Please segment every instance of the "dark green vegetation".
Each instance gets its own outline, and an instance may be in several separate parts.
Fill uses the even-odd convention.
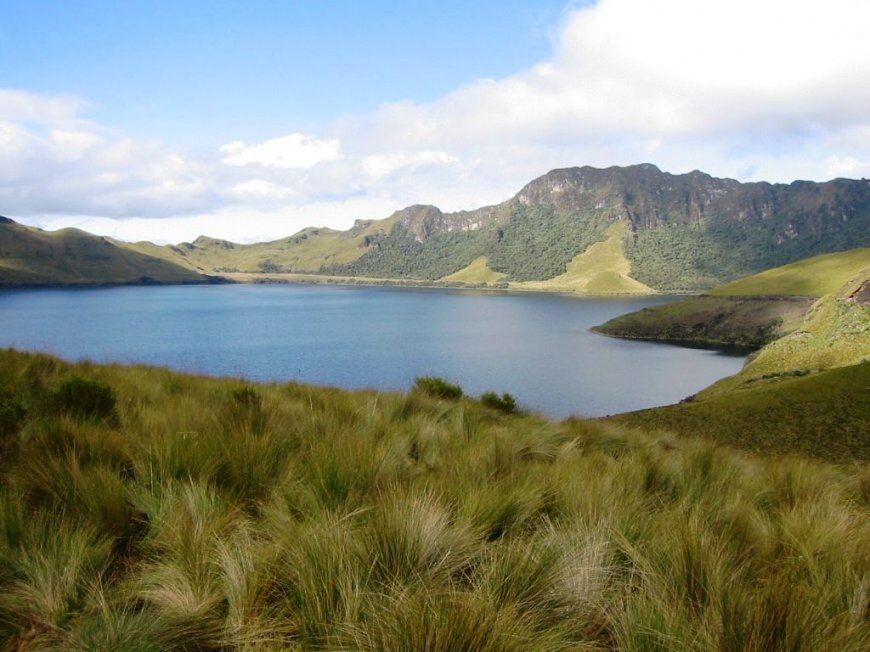
[[[474,230],[461,230],[442,233],[436,232],[423,239],[403,222],[418,219],[412,211],[388,233],[384,233],[369,243],[370,250],[353,262],[323,270],[338,275],[388,278],[407,277],[435,280],[453,273],[465,267],[481,255],[487,256],[492,270],[506,275],[506,280],[519,281],[548,279],[563,273],[571,259],[592,244],[602,240],[609,221],[591,213],[581,215],[547,206],[526,206],[516,203],[501,209],[504,216]]]
[[[253,649],[410,650],[864,650],[870,643],[867,584],[870,577],[870,482],[866,465],[834,466],[801,458],[749,456],[696,439],[635,432],[618,425],[578,420],[554,423],[529,414],[507,415],[466,398],[442,400],[418,390],[407,395],[339,391],[295,385],[248,385],[240,381],[192,377],[152,368],[70,365],[49,357],[0,351],[0,405],[19,404],[3,433],[0,461],[0,639],[4,648],[23,650],[204,650]],[[90,407],[101,391],[64,391],[72,382],[106,389],[114,399],[113,411],[56,411],[55,396],[69,394]]]
[[[154,258],[201,273],[302,273],[387,279],[416,279],[432,282],[455,273],[485,256],[489,273],[501,284],[547,280],[565,274],[569,263],[595,243],[606,240],[607,229],[618,221],[629,225],[622,244],[631,268],[629,278],[658,291],[697,291],[813,255],[870,246],[870,180],[837,179],[826,183],[796,182],[790,184],[742,183],[728,179],[718,179],[697,171],[681,175],[666,174],[651,164],[601,169],[586,167],[554,170],[528,184],[516,195],[502,204],[448,214],[433,206],[412,205],[383,220],[359,221],[348,231],[312,228],[273,242],[245,245],[204,237],[193,242],[164,247],[146,243],[112,243],[116,248],[145,255],[154,265]],[[624,270],[599,270],[605,277],[610,271],[625,276]],[[73,282],[66,276],[55,274],[58,282]]]
[[[509,414],[516,412],[517,408],[515,397],[508,393],[504,393],[500,396],[494,392],[487,392],[481,395],[480,400],[483,405],[500,411]]]
[[[724,297],[704,295],[685,299],[678,302],[647,308],[615,318],[592,330],[604,334],[619,337],[680,343],[692,343],[713,346],[729,346],[752,349],[758,348],[791,331],[798,325],[814,300],[802,297]]]
[[[414,389],[435,398],[454,400],[461,398],[463,395],[463,391],[461,387],[455,384],[450,383],[439,377],[419,377],[415,380]]]
[[[208,283],[209,278],[184,266],[121,247],[104,238],[73,229],[50,232],[24,226],[0,217],[0,285],[17,285],[24,286],[61,284],[66,285],[160,283]]]
[[[870,362],[815,372],[805,369],[795,369],[767,373],[752,379],[746,379],[740,390],[703,397],[676,405],[630,413],[611,418],[617,423],[639,427],[648,430],[663,430],[690,436],[705,437],[750,450],[771,453],[799,453],[839,462],[870,461]]]

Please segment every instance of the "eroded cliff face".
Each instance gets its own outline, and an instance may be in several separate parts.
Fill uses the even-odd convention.
[[[776,237],[781,244],[800,235],[806,230],[822,233],[822,225],[837,221],[845,223],[865,213],[870,205],[870,181],[839,179],[824,183],[797,181],[791,184],[742,183],[732,179],[717,178],[699,171],[676,175],[663,172],[650,163],[625,167],[595,168],[588,166],[553,170],[527,184],[514,197],[503,203],[470,211],[446,213],[434,206],[416,205],[400,210],[392,216],[421,242],[437,234],[477,230],[491,223],[508,219],[514,207],[550,207],[560,211],[588,215],[600,215],[609,220],[628,219],[634,231],[675,225],[684,226],[699,225],[704,219],[742,223],[765,221],[786,215],[796,218],[784,221]]]

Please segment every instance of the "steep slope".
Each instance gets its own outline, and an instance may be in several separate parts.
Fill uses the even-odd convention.
[[[608,228],[616,222],[628,225],[622,241],[623,255],[614,258],[614,268],[601,269],[600,287],[615,291],[637,291],[645,286],[656,291],[697,291],[813,255],[870,246],[870,181],[839,179],[824,183],[798,181],[790,184],[748,183],[712,177],[699,171],[680,175],[667,174],[651,164],[601,169],[582,167],[554,170],[533,181],[504,203],[472,210],[446,213],[431,205],[413,205],[383,220],[359,222],[351,230],[308,229],[277,242],[244,245],[206,238],[154,252],[155,246],[140,242],[128,248],[163,257],[196,270],[214,272],[293,272],[388,279],[438,280],[453,275],[486,256],[488,268],[503,282],[536,282],[573,283],[579,258],[594,244],[608,240]]]
[[[7,218],[0,218],[0,285],[103,284],[166,283],[202,283],[210,280],[205,276],[175,263],[118,246],[107,239],[75,229],[47,232],[18,224]]]
[[[554,170],[530,183],[513,198],[499,205],[462,213],[445,214],[433,207],[412,207],[398,213],[395,227],[389,234],[373,240],[371,249],[354,261],[330,271],[339,274],[384,277],[440,278],[464,267],[483,254],[494,271],[504,273],[508,281],[544,281],[566,273],[568,264],[592,244],[606,239],[606,228],[615,221],[624,220],[632,226],[624,252],[631,265],[631,277],[653,289],[665,291],[702,289],[810,255],[870,244],[870,181],[838,179],[827,183],[797,182],[790,184],[747,183],[715,178],[698,171],[683,175],[665,174],[650,164],[602,169],[586,167]]]
[[[870,249],[864,248],[814,257],[739,280],[712,290],[708,294],[623,315],[595,328],[596,332],[619,337],[757,348],[798,328],[806,312],[813,303],[812,297],[838,291],[848,280],[854,294],[859,293],[863,284],[870,276]]]

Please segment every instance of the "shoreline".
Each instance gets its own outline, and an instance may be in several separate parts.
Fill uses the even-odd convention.
[[[229,282],[244,284],[277,284],[361,286],[404,287],[427,289],[443,289],[489,291],[508,293],[523,293],[556,294],[581,298],[622,298],[666,296],[691,296],[695,293],[674,292],[665,294],[659,292],[641,293],[602,293],[580,292],[566,288],[523,287],[506,283],[491,284],[411,279],[394,279],[367,277],[355,277],[297,273],[278,273],[232,272],[222,274]]]

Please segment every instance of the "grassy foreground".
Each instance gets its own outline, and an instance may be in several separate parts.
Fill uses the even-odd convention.
[[[156,368],[70,365],[50,357],[0,351],[0,646],[18,650],[309,649],[354,650],[863,650],[870,644],[870,474],[865,466],[832,466],[806,459],[750,457],[700,440],[646,434],[603,423],[574,420],[556,424],[531,415],[507,414],[469,399],[440,399],[420,390],[407,395],[348,392],[297,385],[249,385],[240,381],[191,377]],[[456,394],[450,386],[428,380],[443,395]]]

